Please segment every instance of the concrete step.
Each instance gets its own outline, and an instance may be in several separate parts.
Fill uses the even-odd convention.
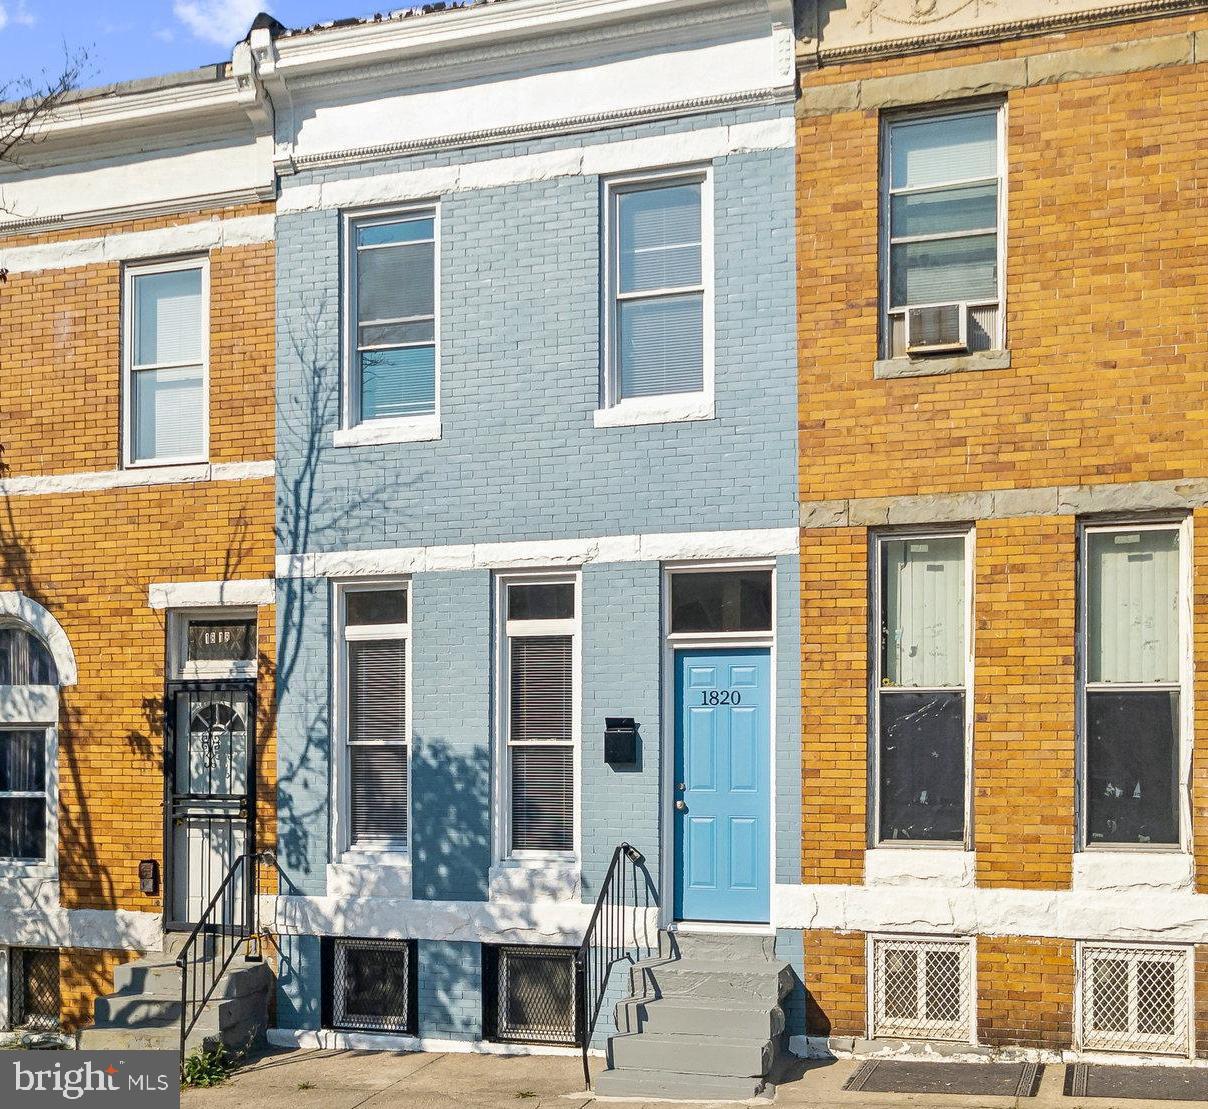
[[[714,1101],[737,1101],[748,1100],[762,1092],[765,1083],[759,1078],[723,1078],[666,1071],[608,1070],[596,1076],[593,1086],[594,1092],[600,1097]]]
[[[739,933],[722,933],[660,930],[659,952],[661,957],[711,961],[727,961],[734,960],[775,962],[776,958],[775,948],[776,942],[774,935]]]
[[[677,1072],[718,1077],[760,1077],[770,1069],[775,1054],[772,1043],[768,1039],[732,1039],[722,1014],[718,1014],[718,1035],[665,1035],[646,1032],[611,1037],[609,1045],[610,1065],[617,1070],[661,1071],[672,1065]]]
[[[81,1031],[79,1045],[82,1050],[179,1050],[179,1023],[131,1028],[111,1027],[89,1027]],[[262,1039],[266,1025],[266,1014],[257,1018],[219,1029],[205,1026],[205,1018],[191,1031],[186,1044],[186,1052],[190,1053],[197,1049],[211,1050],[220,1045],[232,1050],[242,1050]]]
[[[624,1033],[645,1032],[662,1035],[712,1035],[721,1031],[736,1038],[773,1040],[785,1030],[785,1017],[781,1007],[761,1002],[750,1004],[735,1002],[721,1009],[715,999],[691,997],[667,997],[663,998],[633,998],[622,1000],[616,1007],[617,1031]]]
[[[132,994],[145,994],[158,997],[179,998],[181,986],[181,971],[174,962],[157,955],[118,966],[114,972],[115,993]],[[256,991],[271,983],[273,973],[266,962],[246,962],[242,955],[236,955],[217,988],[215,996],[232,997]],[[198,969],[194,979],[200,984],[204,974]]]
[[[682,998],[687,997],[708,998],[727,1003],[717,1006],[723,1010],[736,1000],[750,1004],[761,1002],[774,1007],[792,989],[792,969],[787,963],[771,963],[761,960],[712,961],[692,959],[639,961],[630,968],[630,997]]]
[[[169,998],[130,993],[116,993],[96,999],[94,1007],[94,1025],[99,1028],[136,1028],[150,1026],[179,1025],[181,1004],[179,995]],[[239,1024],[267,1010],[268,990],[266,986],[253,992],[242,993],[237,996],[213,997],[207,1002],[198,1022],[198,1026],[217,1030]]]

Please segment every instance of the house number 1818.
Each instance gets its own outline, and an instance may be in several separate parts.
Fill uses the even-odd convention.
[[[702,705],[715,706],[737,705],[741,704],[741,695],[740,691],[720,690],[712,690],[710,691],[702,691]]]

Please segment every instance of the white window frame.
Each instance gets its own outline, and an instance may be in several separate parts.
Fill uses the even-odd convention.
[[[139,265],[127,264],[123,267],[121,420],[122,462],[124,468],[137,468],[188,465],[208,462],[210,449],[210,335],[211,315],[210,292],[210,262],[207,254]],[[134,367],[135,334],[134,325],[135,307],[134,286],[135,278],[195,269],[201,271],[202,399],[202,451],[199,455],[164,459],[134,459],[135,417],[134,374],[151,370],[190,366],[196,363],[166,363]]]
[[[43,735],[45,759],[45,779],[43,791],[0,791],[0,798],[41,798],[45,804],[45,853],[41,859],[25,859],[0,856],[0,877],[49,877],[57,874],[58,846],[58,727],[52,722],[22,722],[5,719],[0,725],[0,732],[37,732]]]
[[[972,828],[974,702],[974,592],[976,547],[974,526],[957,526],[945,528],[876,530],[870,536],[869,575],[871,585],[869,601],[869,742],[870,790],[873,800],[867,843],[871,849],[968,851],[973,849]],[[964,837],[962,841],[906,840],[881,839],[880,753],[881,704],[883,656],[881,637],[883,618],[882,544],[887,541],[926,541],[952,538],[964,538],[965,579],[964,583],[965,631],[964,659],[965,727]],[[907,691],[920,693],[953,691],[948,687],[909,687]]]
[[[581,858],[582,766],[581,705],[582,693],[582,592],[580,571],[534,571],[499,572],[495,578],[496,633],[494,679],[495,729],[494,822],[494,857],[497,863],[519,865],[548,862],[565,866],[576,866]],[[572,727],[573,821],[572,850],[568,852],[525,850],[511,850],[510,665],[510,642],[513,624],[521,637],[572,635]],[[507,617],[508,589],[509,585],[541,585],[546,584],[573,584],[575,613],[573,619],[508,621]]]
[[[898,124],[997,112],[998,207],[996,228],[998,297],[993,300],[966,301],[968,309],[997,306],[996,332],[992,337],[992,353],[1007,349],[1006,312],[1007,185],[1008,179],[1006,160],[1007,104],[1004,99],[989,102],[948,106],[932,105],[922,108],[884,114],[881,121],[880,220],[879,236],[881,289],[879,299],[880,348],[884,359],[894,357],[892,346],[892,324],[894,316],[903,316],[908,309],[935,306],[922,304],[897,307],[891,304],[891,247],[897,243],[973,236],[988,233],[981,231],[891,239],[891,203],[894,196],[912,192],[926,192],[946,187],[947,182],[918,189],[892,190],[891,134],[894,126]],[[990,178],[952,181],[951,186],[987,183]]]
[[[593,419],[596,427],[712,419],[715,413],[715,222],[712,163],[613,176],[602,180],[602,243],[604,278],[602,291],[603,357],[600,405]],[[701,285],[645,291],[639,294],[619,293],[620,222],[617,216],[618,197],[624,193],[677,183],[701,185]],[[702,293],[702,390],[628,399],[621,398],[618,335],[619,302],[624,299],[642,299],[698,291]]]
[[[1079,522],[1078,534],[1078,625],[1076,641],[1077,696],[1076,700],[1078,849],[1090,852],[1189,853],[1191,849],[1191,776],[1195,729],[1194,694],[1192,519],[1190,514],[1180,518],[1115,519]],[[1175,844],[1092,843],[1089,839],[1088,804],[1087,694],[1098,691],[1116,692],[1169,691],[1179,692],[1178,801],[1179,841]],[[1178,532],[1179,549],[1179,681],[1172,683],[1092,683],[1087,680],[1089,611],[1089,562],[1087,555],[1090,534],[1157,530]]]
[[[254,680],[258,677],[259,655],[259,628],[258,611],[255,607],[174,609],[169,614],[169,670],[175,677],[185,680],[216,680],[239,679]],[[256,657],[250,660],[216,661],[187,661],[187,631],[189,624],[196,620],[251,620],[253,624],[253,635]]]
[[[388,443],[435,441],[441,439],[441,350],[442,346],[441,247],[441,204],[432,200],[399,206],[344,211],[341,215],[343,240],[342,309],[342,337],[341,412],[340,427],[333,436],[334,446],[357,446]],[[434,411],[430,414],[369,420],[360,417],[360,377],[358,364],[357,273],[357,255],[356,232],[358,228],[425,218],[433,219],[434,345]]]
[[[933,1035],[929,1039],[944,1042],[966,1042],[977,1045],[978,975],[976,936],[869,933],[866,937],[866,1016],[867,1035],[871,1039],[882,1037],[917,1039],[889,1028],[883,1031],[878,1019],[878,1014],[882,1000],[879,994],[880,980],[878,957],[884,949],[902,946],[924,951],[930,948],[963,948],[967,954],[967,1023],[964,1029],[958,1029],[954,1023],[950,1029],[952,1036]],[[921,980],[917,985],[920,1001],[923,994],[924,984]]]
[[[412,714],[413,658],[411,626],[413,618],[414,592],[410,577],[332,582],[333,652],[332,716],[335,754],[332,764],[333,813],[332,818],[333,858],[343,862],[362,862],[370,859],[377,864],[410,869],[413,838],[413,747]],[[373,641],[397,638],[405,643],[405,666],[404,685],[405,707],[404,729],[407,754],[407,843],[390,845],[351,844],[351,779],[348,722],[348,687],[347,644],[354,641]],[[408,618],[406,624],[348,625],[346,621],[347,598],[350,593],[391,591],[406,589]]]

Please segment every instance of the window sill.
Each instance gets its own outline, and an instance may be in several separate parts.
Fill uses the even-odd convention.
[[[368,421],[351,428],[335,430],[332,437],[332,445],[338,447],[350,447],[402,443],[438,441],[442,436],[440,416],[433,415],[394,420],[382,420]]]
[[[1011,352],[1003,350],[995,350],[962,355],[919,358],[901,357],[879,360],[873,363],[874,379],[887,379],[944,375],[958,373],[1008,369],[1011,365]]]
[[[1073,861],[1072,888],[1076,890],[1158,892],[1188,892],[1194,890],[1194,857],[1176,845],[1161,847],[1139,845],[1135,847],[1091,847],[1075,853]]]
[[[33,879],[44,880],[56,879],[58,875],[57,864],[46,861],[0,859],[0,877],[11,879]]]
[[[493,901],[514,902],[549,902],[578,901],[581,896],[580,861],[576,858],[513,859],[494,862],[489,872],[489,899]]]
[[[865,886],[917,886],[972,887],[975,880],[975,852],[966,850],[961,844],[948,845],[916,846],[897,846],[883,845],[865,852]]]
[[[361,849],[345,851],[336,862],[329,863],[326,869],[327,897],[377,897],[410,900],[412,895],[412,870],[410,856],[404,852],[384,850],[374,851]]]
[[[599,428],[634,426],[653,424],[713,420],[715,416],[713,399],[702,394],[683,394],[624,401],[612,406],[596,410],[593,415],[594,427]]]
[[[180,458],[154,459],[133,460],[126,462],[124,468],[130,470],[165,469],[171,469],[188,466],[203,466],[208,465],[210,460],[206,455]]]

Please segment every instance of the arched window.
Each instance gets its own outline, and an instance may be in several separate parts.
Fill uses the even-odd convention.
[[[57,671],[52,654],[41,640],[20,626],[0,624],[0,685],[59,685]]]

